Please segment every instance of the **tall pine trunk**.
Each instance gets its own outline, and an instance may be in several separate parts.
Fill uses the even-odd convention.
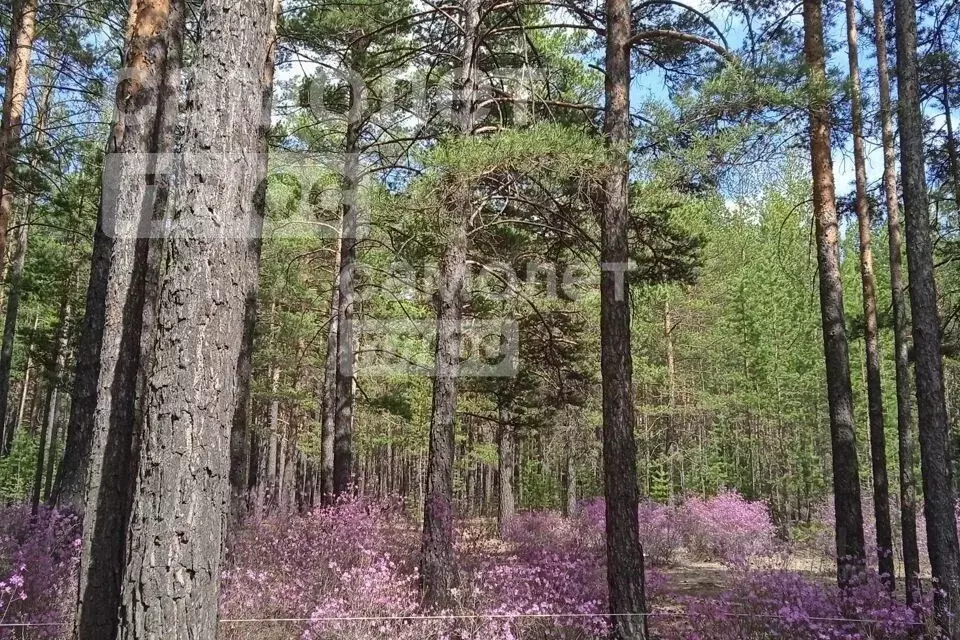
[[[128,539],[129,556],[126,563],[120,619],[120,638],[135,640],[163,637],[177,639],[216,637],[220,579],[230,495],[230,432],[238,394],[237,373],[242,350],[250,270],[256,266],[249,252],[251,234],[261,229],[266,183],[266,141],[270,123],[272,63],[277,8],[272,0],[210,0],[203,5],[196,75],[188,93],[185,132],[170,201],[172,225],[166,238],[154,345],[144,406],[144,424]]]
[[[813,179],[813,203],[815,220],[821,313],[830,421],[833,480],[835,494],[837,569],[838,583],[842,586],[857,582],[865,569],[865,554],[858,465],[853,418],[852,395],[838,245],[838,225],[830,141],[829,87],[826,75],[822,7],[820,0],[804,0],[803,7],[805,58],[810,72],[810,143]]]
[[[355,333],[355,296],[359,223],[357,193],[359,185],[359,159],[364,95],[360,87],[352,86],[345,141],[345,157],[341,183],[342,197],[342,215],[340,245],[340,263],[337,272],[337,342],[336,355],[333,459],[333,493],[337,496],[347,493],[351,484],[351,471],[353,464],[353,445],[352,441],[354,397]]]
[[[912,0],[895,0],[896,36],[898,60],[899,112],[902,182],[906,228],[906,247],[910,284],[921,465],[928,544],[932,576],[937,582],[935,593],[935,618],[942,631],[953,639],[960,638],[960,558],[955,512],[955,499],[949,455],[950,451],[949,426],[944,394],[940,328],[930,229],[924,157],[924,126],[918,74],[916,9]]]
[[[851,99],[856,195],[856,212],[858,221],[860,270],[862,287],[868,404],[868,411],[878,566],[881,578],[892,591],[895,584],[885,436],[880,354],[878,339],[876,288],[872,250],[863,128],[862,99],[858,52],[857,14],[854,0],[845,0],[847,28],[848,55],[851,83]]]
[[[898,439],[901,533],[906,599],[908,603],[914,603],[920,588],[919,576],[920,572],[916,517],[916,494],[914,472],[916,446],[912,422],[911,399],[911,375],[908,357],[909,332],[908,311],[904,291],[904,280],[902,266],[902,237],[896,167],[894,132],[887,50],[885,5],[883,0],[874,0],[874,23],[876,35],[877,65],[884,165],[883,182],[887,216],[891,295],[893,310]]]
[[[446,245],[440,261],[436,299],[436,338],[433,392],[426,479],[420,565],[421,593],[424,605],[429,608],[444,608],[451,604],[451,590],[457,586],[459,579],[453,556],[453,469],[455,453],[455,424],[457,401],[457,381],[460,367],[463,290],[467,275],[467,256],[469,213],[473,207],[472,192],[469,185],[455,178],[447,181],[449,209]],[[462,14],[461,45],[456,80],[453,115],[458,136],[465,137],[473,135],[476,91],[477,55],[480,9],[479,0],[462,0],[460,7]]]
[[[601,221],[600,341],[601,345],[603,471],[606,512],[607,577],[614,638],[618,640],[635,640],[647,637],[644,594],[644,565],[638,530],[637,452],[634,431],[629,283],[627,273],[630,258],[628,245],[629,211],[628,181],[629,171],[629,151],[632,141],[630,121],[630,88],[631,80],[629,40],[631,31],[631,0],[606,0],[606,48],[604,132],[614,157],[605,180]]]
[[[87,295],[87,313],[102,325],[84,324],[92,333],[82,337],[75,383],[86,385],[71,412],[74,445],[78,436],[89,440],[78,445],[85,460],[69,473],[78,473],[86,464],[86,488],[83,501],[84,527],[75,633],[77,640],[109,639],[116,637],[116,618],[120,603],[125,551],[124,533],[132,497],[134,450],[139,422],[135,419],[137,384],[140,367],[148,251],[155,208],[157,174],[162,170],[155,155],[172,150],[172,123],[176,118],[176,96],[168,77],[178,73],[184,12],[179,0],[135,0],[129,10],[124,67],[116,95],[116,109],[104,165],[101,202],[95,239],[95,260]],[[95,380],[81,382],[78,378],[96,374]],[[93,365],[93,370],[81,370],[81,359],[84,366]],[[81,411],[90,411],[90,416],[75,415]],[[84,354],[83,348],[96,348]]]

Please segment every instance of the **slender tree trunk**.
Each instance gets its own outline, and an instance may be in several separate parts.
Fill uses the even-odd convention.
[[[245,274],[246,282],[246,293],[244,319],[244,329],[241,354],[238,362],[236,407],[232,421],[230,481],[231,491],[231,531],[236,530],[246,517],[249,507],[249,483],[251,451],[251,419],[252,405],[251,382],[253,370],[253,356],[255,332],[258,314],[259,266],[262,234],[259,229],[253,235],[247,248],[249,265]]]
[[[629,40],[631,29],[631,0],[606,0],[606,56],[604,133],[615,157],[605,181],[601,222],[601,292],[600,327],[602,392],[604,492],[606,503],[607,578],[614,639],[619,640],[636,640],[647,637],[644,589],[644,565],[638,530],[637,453],[634,430],[629,284],[626,278],[630,260],[628,242],[629,217],[628,186],[629,164],[628,155],[632,140],[630,121],[630,88],[631,80]]]
[[[124,531],[132,497],[136,436],[136,393],[140,366],[148,251],[156,203],[156,176],[161,170],[155,154],[171,151],[177,97],[168,93],[175,84],[168,76],[178,74],[184,14],[180,0],[135,0],[129,10],[124,68],[116,94],[116,110],[105,159],[93,270],[87,296],[88,334],[82,337],[76,377],[80,392],[71,411],[72,442],[86,459],[63,473],[77,474],[86,465],[87,478],[83,509],[84,527],[75,633],[76,640],[108,640],[117,636],[115,621],[120,604],[125,551]],[[92,416],[74,416],[79,411],[91,411]],[[81,376],[94,376],[93,380],[80,381]],[[67,486],[72,495],[74,479]]]
[[[498,525],[500,537],[505,537],[509,523],[515,512],[515,499],[513,485],[515,469],[515,448],[513,428],[510,422],[510,413],[506,406],[502,406],[500,410],[498,430],[498,470],[499,486]]]
[[[30,335],[29,341],[26,348],[27,356],[24,371],[24,377],[20,393],[18,409],[12,429],[16,430],[22,424],[26,410],[33,367],[33,346],[39,320],[39,313],[36,313],[34,319]]]
[[[167,237],[148,390],[144,403],[144,429],[128,535],[128,552],[119,625],[121,638],[130,640],[216,638],[220,576],[229,506],[230,431],[238,394],[237,373],[243,345],[249,270],[257,265],[249,253],[250,233],[260,228],[266,177],[266,137],[270,121],[272,64],[277,7],[272,0],[209,0],[202,8],[197,74],[189,90],[183,148],[170,200],[173,224]]]
[[[45,456],[48,442],[48,436],[51,426],[47,420],[43,420],[40,425],[40,429],[31,500],[31,512],[34,517],[38,514],[42,490],[43,473],[45,468],[46,460]],[[55,402],[56,396],[54,392],[54,387],[52,382],[47,391],[46,403],[48,416],[50,412],[50,402]]]
[[[911,407],[911,376],[908,358],[909,328],[907,303],[905,299],[902,266],[902,238],[898,189],[896,171],[895,145],[887,51],[885,3],[881,0],[874,0],[874,24],[876,33],[877,63],[884,163],[883,182],[887,212],[891,294],[894,316],[895,369],[896,383],[901,523],[906,599],[911,604],[915,602],[920,590],[920,570],[916,518],[916,494],[914,474],[916,450]]]
[[[577,515],[578,506],[578,483],[576,465],[576,459],[572,452],[574,451],[574,444],[570,443],[570,449],[564,460],[565,467],[564,474],[565,481],[564,492],[564,507],[563,511],[565,516],[570,517]]]
[[[958,154],[953,125],[952,108],[950,93],[952,86],[951,77],[952,65],[948,62],[942,70],[941,77],[941,100],[944,110],[944,119],[946,135],[946,146],[950,176],[953,187],[955,206],[960,210],[960,158]],[[938,33],[938,43],[941,53],[945,53],[942,41],[942,34]],[[944,59],[950,60],[945,54]]]
[[[677,418],[676,411],[677,396],[676,385],[675,359],[673,335],[674,323],[668,299],[664,304],[663,322],[668,395],[667,401],[668,409],[666,417],[665,446],[664,454],[667,462],[669,498],[673,504],[676,483],[675,458],[681,449],[675,432]]]
[[[813,196],[820,289],[820,298],[830,420],[833,477],[835,498],[838,583],[843,587],[859,580],[865,569],[865,555],[858,466],[854,427],[848,349],[844,318],[843,301],[838,244],[838,225],[830,143],[829,90],[826,77],[821,0],[803,0],[805,58],[810,70],[811,95],[810,118],[810,139],[813,176]]]
[[[473,202],[470,186],[455,180],[448,180],[449,215],[447,245],[441,258],[436,301],[436,338],[432,409],[430,428],[420,565],[421,592],[424,605],[429,608],[445,608],[451,604],[451,590],[457,586],[459,578],[453,555],[453,468],[455,452],[455,418],[457,402],[457,379],[460,367],[463,289],[467,274],[467,227]],[[480,11],[480,0],[461,0],[463,18],[460,61],[457,71],[453,118],[459,136],[467,137],[473,134],[476,91],[477,52]]]
[[[60,392],[67,357],[69,334],[69,328],[72,318],[72,307],[68,294],[61,308],[60,324],[53,356],[54,367],[51,382],[51,397],[48,403],[46,421],[49,434],[49,451],[44,489],[44,499],[49,500],[51,493],[55,467],[57,462],[58,425]]]
[[[268,426],[268,451],[265,476],[267,503],[267,508],[275,508],[277,504],[279,484],[278,461],[281,454],[280,449],[279,418],[279,401],[278,397],[279,387],[280,371],[279,367],[273,367],[271,379],[271,398],[269,407]]]
[[[321,495],[323,504],[328,504],[332,501],[334,493],[334,451],[337,397],[336,375],[337,369],[337,346],[339,331],[339,268],[342,242],[338,238],[334,260],[335,284],[332,288],[328,323],[322,394],[321,443]]]
[[[47,464],[56,464],[52,453],[55,449],[55,425],[57,413],[58,392],[65,356],[68,326],[70,319],[70,308],[68,296],[66,294],[61,305],[57,334],[51,360],[53,366],[50,375],[45,406],[45,415],[41,424],[31,506],[33,515],[37,515],[42,497],[44,474]],[[46,456],[49,443],[50,455]]]
[[[916,9],[912,0],[895,0],[896,36],[898,61],[901,162],[913,326],[916,386],[924,504],[931,569],[937,588],[935,592],[935,617],[943,633],[953,639],[960,638],[960,557],[955,512],[955,499],[949,455],[949,426],[944,395],[940,326],[938,313],[926,185],[923,140],[924,128],[918,76]]]
[[[873,261],[863,131],[862,98],[858,53],[857,14],[854,0],[845,0],[847,26],[848,58],[852,85],[851,94],[856,193],[856,209],[858,224],[860,251],[860,265],[865,329],[864,338],[866,355],[865,362],[868,399],[868,410],[878,565],[881,578],[891,591],[895,585],[892,533],[889,500],[880,355],[878,336],[876,285]]]
[[[59,424],[60,416],[59,405],[61,401],[60,389],[58,387],[53,395],[52,402],[52,408],[49,408],[50,414],[48,420],[50,432],[46,468],[42,500],[49,503],[59,452]]]
[[[11,220],[14,202],[14,180],[13,176],[17,151],[20,146],[24,111],[30,80],[29,72],[35,36],[37,7],[36,0],[22,0],[13,3],[6,76],[2,113],[0,121],[0,264],[6,260],[7,229]]]
[[[20,229],[15,257],[11,266],[4,327],[2,341],[0,345],[0,421],[0,425],[6,425],[0,455],[9,455],[19,420],[7,420],[6,416],[10,391],[10,379],[17,322],[29,232],[29,225],[25,219]]]
[[[35,199],[31,194],[21,220],[16,251],[13,263],[9,270],[9,289],[2,342],[0,346],[0,433],[9,424],[8,430],[0,439],[0,455],[8,453],[17,427],[22,419],[22,407],[19,408],[15,420],[7,420],[10,390],[10,375],[23,276],[27,253],[30,224],[34,211]],[[39,146],[43,140],[46,122],[50,108],[53,91],[59,71],[49,70],[47,80],[48,86],[44,91],[34,124],[34,142]],[[34,171],[38,168],[39,156],[35,154],[30,161],[30,169]],[[80,198],[80,209],[84,202],[84,194],[81,189]]]

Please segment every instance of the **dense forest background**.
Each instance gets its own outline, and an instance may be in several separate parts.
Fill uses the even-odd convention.
[[[35,516],[45,504],[87,517],[82,553],[98,556],[91,523],[131,529],[122,547],[150,537],[149,510],[163,511],[164,487],[146,469],[176,467],[163,453],[182,447],[177,430],[141,426],[209,408],[210,424],[220,425],[210,475],[229,483],[228,506],[211,500],[210,517],[222,517],[228,549],[244,526],[304,514],[350,495],[374,503],[403,499],[403,512],[425,526],[420,567],[427,603],[444,604],[453,581],[447,520],[509,538],[507,523],[516,513],[556,511],[568,520],[589,512],[592,499],[605,496],[605,438],[614,438],[606,385],[615,379],[628,389],[627,437],[606,451],[630,458],[643,504],[674,507],[730,497],[764,504],[777,537],[786,543],[836,525],[838,547],[846,540],[840,514],[863,497],[862,519],[883,555],[910,573],[910,558],[903,558],[903,500],[930,500],[920,480],[925,428],[949,429],[943,499],[952,502],[960,469],[960,158],[952,118],[960,101],[960,6],[951,0],[896,5],[711,1],[627,3],[623,61],[612,52],[617,2],[17,2],[2,8],[5,103],[0,137],[5,322],[0,350],[0,502],[31,505]],[[922,401],[918,449],[908,380],[897,374],[930,363],[924,344],[912,345],[904,302],[894,153],[913,153],[905,142],[904,105],[919,100],[920,178],[926,179],[929,217],[913,198],[916,173],[903,180],[908,253],[916,219],[929,218],[936,295],[933,316],[941,342],[945,423]],[[842,416],[835,399],[840,357],[835,327],[845,328],[855,456],[844,445]],[[905,98],[902,5],[916,8],[914,92]],[[198,224],[190,241],[179,241],[196,203],[218,201],[229,221]],[[629,294],[619,317],[602,264],[626,263]],[[132,174],[147,196],[175,204],[174,213],[128,219],[145,206],[130,187]],[[239,234],[238,248],[208,259],[205,233]],[[824,223],[826,166],[838,192],[836,227]],[[610,352],[632,365],[632,381],[603,370]],[[220,369],[199,355],[215,326]],[[619,179],[611,167],[623,167],[623,217],[611,213]],[[195,302],[207,294],[230,312],[228,321]],[[213,149],[213,159],[178,164],[177,156]],[[616,94],[614,62],[633,68]],[[163,368],[166,354],[180,349],[179,374]],[[830,250],[841,280],[827,285]],[[626,333],[607,343],[615,319]],[[628,101],[619,121],[612,96]],[[836,521],[823,523],[836,494]],[[614,634],[640,633],[613,622]],[[220,183],[183,177],[216,174]]]

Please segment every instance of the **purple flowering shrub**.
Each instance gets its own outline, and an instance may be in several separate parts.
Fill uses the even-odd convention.
[[[59,638],[64,636],[64,627],[69,628],[76,596],[76,574],[78,567],[80,543],[80,522],[74,515],[43,507],[35,518],[27,505],[0,507],[0,608],[0,621],[6,624],[23,624],[38,625],[27,628],[0,628],[0,638]]]
[[[521,514],[513,521],[504,544],[488,539],[482,543],[461,537],[458,549],[460,580],[451,612],[424,612],[420,606],[417,564],[419,533],[416,524],[405,517],[398,505],[387,505],[358,498],[302,516],[269,519],[243,530],[232,544],[222,582],[221,612],[226,638],[288,638],[299,633],[304,640],[366,640],[374,636],[413,640],[430,637],[486,640],[583,639],[599,637],[607,630],[601,614],[607,609],[603,549],[585,536],[578,522],[550,513]],[[238,623],[238,619],[296,619],[269,636],[263,625]],[[657,589],[662,582],[655,574],[648,579],[651,589]],[[559,619],[549,614],[574,614]]]
[[[906,639],[923,630],[929,602],[912,608],[899,601],[885,589],[876,573],[872,573],[864,584],[842,592],[834,585],[793,572],[780,571],[742,573],[733,583],[734,587],[713,599],[687,601],[691,629],[685,640],[736,640],[770,638],[790,638],[794,640],[885,640]]]
[[[728,491],[707,499],[692,497],[684,501],[679,513],[685,549],[694,557],[705,560],[714,560],[733,566],[741,565],[753,558],[769,555],[775,551],[775,528],[765,503],[745,500],[736,492]]]
[[[638,509],[639,535],[647,562],[651,567],[672,565],[683,548],[696,559],[717,561],[733,566],[738,566],[755,557],[772,554],[776,550],[775,529],[765,503],[744,500],[737,492],[724,492],[709,499],[689,498],[679,505],[663,505],[650,501],[641,502]],[[586,520],[586,528],[592,530],[592,536],[602,542],[605,523],[605,507],[602,498],[585,501],[581,509],[581,519]]]
[[[672,565],[683,544],[682,532],[679,527],[680,522],[679,513],[676,507],[663,505],[646,499],[638,505],[638,519],[639,535],[647,565],[654,567],[662,567]],[[603,547],[605,532],[605,502],[601,497],[584,501],[579,512],[580,524],[593,544]]]
[[[231,544],[222,581],[220,609],[221,617],[228,620],[257,618],[284,619],[339,615],[359,615],[374,608],[377,614],[407,612],[412,566],[397,564],[411,558],[410,550],[414,548],[415,532],[408,526],[398,503],[385,503],[359,499],[316,510],[303,516],[273,517],[252,524],[242,530]],[[226,622],[226,630],[238,636],[243,624]]]

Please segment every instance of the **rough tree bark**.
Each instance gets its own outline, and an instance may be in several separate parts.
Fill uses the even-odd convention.
[[[638,530],[637,454],[634,430],[629,285],[626,277],[630,258],[628,244],[629,212],[628,189],[630,133],[630,64],[631,0],[606,0],[606,48],[604,132],[614,157],[604,182],[603,207],[601,218],[601,346],[603,471],[606,505],[607,577],[614,638],[618,640],[635,640],[647,637],[644,595],[644,565]]]
[[[919,578],[920,572],[916,517],[916,494],[914,472],[916,446],[912,421],[911,398],[911,373],[908,359],[909,327],[907,303],[905,299],[902,263],[902,234],[900,220],[899,195],[896,172],[895,145],[887,51],[886,20],[886,8],[883,0],[873,0],[876,39],[877,65],[884,165],[883,180],[887,217],[891,296],[894,315],[894,336],[898,439],[901,531],[906,597],[908,603],[915,603],[920,587]]]
[[[0,265],[6,260],[7,228],[11,219],[14,202],[13,173],[21,136],[24,111],[30,80],[29,72],[36,29],[37,0],[23,0],[13,3],[11,22],[10,50],[8,54],[2,114],[0,118]],[[4,393],[2,408],[0,416],[5,416],[6,400]]]
[[[255,266],[249,252],[250,235],[259,231],[266,186],[266,142],[270,121],[272,63],[277,7],[273,0],[208,0],[203,7],[195,77],[188,91],[185,131],[170,200],[172,226],[166,239],[148,390],[143,402],[144,422],[132,512],[128,528],[128,551],[119,621],[120,638],[135,640],[163,637],[175,639],[216,638],[219,584],[229,506],[230,432],[238,393],[237,374],[243,341],[249,270]]]
[[[130,509],[133,451],[136,430],[135,407],[141,347],[147,253],[155,207],[155,181],[160,168],[156,155],[172,150],[172,124],[176,118],[176,97],[169,76],[178,76],[184,12],[179,0],[137,0],[130,5],[127,28],[127,44],[115,99],[116,110],[105,157],[100,208],[94,244],[94,263],[87,295],[87,317],[78,355],[75,388],[80,391],[71,410],[67,446],[77,448],[63,459],[73,466],[63,472],[60,499],[73,502],[77,474],[87,471],[82,507],[84,522],[75,634],[77,640],[114,639],[124,564],[124,529]]]
[[[827,378],[836,520],[837,578],[842,587],[858,581],[866,568],[858,464],[853,419],[852,396],[838,246],[838,227],[830,141],[830,120],[828,88],[825,67],[822,7],[820,0],[804,0],[803,7],[805,59],[809,68],[811,92],[810,119],[810,143],[813,178],[813,201],[816,233],[822,327]]]
[[[944,394],[940,328],[930,232],[923,143],[924,127],[918,75],[916,9],[912,0],[895,0],[896,36],[898,59],[899,114],[902,182],[906,228],[906,248],[910,282],[910,297],[912,309],[916,388],[924,504],[932,576],[938,583],[935,593],[935,618],[943,633],[955,640],[960,637],[960,557],[955,514],[955,499],[949,455],[950,450],[949,425]]]
[[[862,98],[858,53],[857,13],[854,0],[845,0],[847,29],[848,57],[851,81],[851,99],[856,195],[855,194],[860,248],[859,255],[864,317],[869,429],[878,567],[881,579],[892,591],[895,585],[892,532],[889,499],[880,354],[878,335],[876,288],[872,251],[863,127]]]
[[[447,244],[440,261],[436,298],[436,337],[432,408],[430,428],[420,565],[421,593],[424,605],[429,608],[443,608],[451,604],[451,590],[457,586],[459,579],[453,556],[453,467],[455,452],[455,420],[462,335],[462,296],[467,273],[467,254],[469,214],[473,207],[472,193],[469,186],[455,179],[448,181],[449,214]],[[463,0],[460,5],[462,24],[460,63],[457,69],[453,116],[456,133],[464,138],[473,134],[476,92],[477,54],[480,13],[480,0]]]

